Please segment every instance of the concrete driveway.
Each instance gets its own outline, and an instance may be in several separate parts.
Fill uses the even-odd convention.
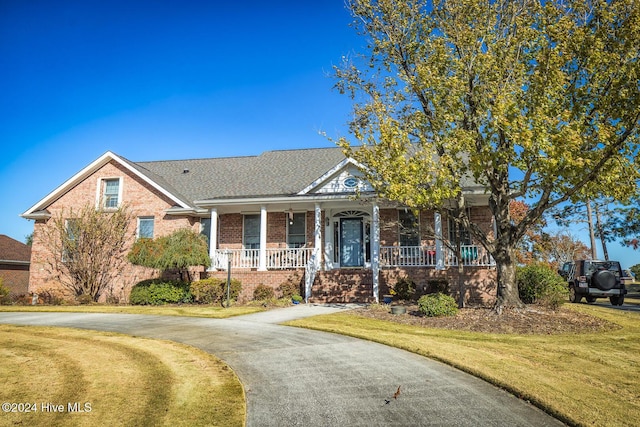
[[[132,335],[176,341],[200,348],[219,357],[232,367],[244,385],[247,399],[247,426],[541,426],[554,426],[563,424],[536,408],[485,382],[445,365],[405,351],[350,337],[277,325],[281,321],[340,310],[345,307],[301,305],[288,308],[223,320],[180,317],[115,314],[43,313],[0,313],[0,324],[45,325],[118,332]],[[394,399],[398,386],[401,393]]]

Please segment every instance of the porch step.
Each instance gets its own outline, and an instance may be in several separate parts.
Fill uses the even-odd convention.
[[[370,303],[375,301],[373,294],[373,278],[371,270],[341,270],[337,271],[319,271],[311,289],[311,294],[310,302],[317,303]]]

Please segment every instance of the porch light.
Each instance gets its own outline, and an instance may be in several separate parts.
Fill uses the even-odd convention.
[[[293,225],[294,223],[294,213],[292,209],[290,208],[288,213],[289,225]]]

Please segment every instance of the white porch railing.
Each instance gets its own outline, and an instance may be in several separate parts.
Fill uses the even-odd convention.
[[[435,267],[437,262],[435,246],[384,246],[380,248],[380,267]],[[464,245],[462,248],[462,258],[464,266],[492,266],[496,264],[483,247],[475,245]],[[445,248],[444,261],[446,266],[457,266],[458,262],[455,252]]]
[[[229,261],[231,262],[231,268],[241,268],[245,269],[258,268],[259,264],[259,249],[221,249],[213,251],[211,267],[215,269],[219,269],[223,270],[227,269]]]
[[[380,250],[380,267],[435,267],[437,262],[435,246],[382,246]],[[312,256],[314,248],[267,248],[266,253],[266,270],[289,269],[302,269],[307,267]],[[221,249],[214,251],[212,258],[212,268],[224,270],[227,266],[230,258],[232,269],[257,269],[259,265],[259,249]],[[494,266],[495,262],[483,247],[475,245],[464,245],[462,249],[462,260],[464,266]],[[446,266],[458,266],[458,261],[454,251],[444,248],[444,262]]]
[[[461,249],[462,260],[464,266],[496,266],[495,262],[488,252],[482,246],[474,245],[463,245]],[[456,252],[446,248],[445,263],[450,266],[458,266],[458,261],[455,253]]]
[[[300,248],[272,249],[268,248],[266,251],[267,259],[267,269],[279,269],[302,268],[306,268],[313,253],[313,248]]]
[[[266,248],[266,266],[267,270],[280,269],[305,268],[310,260],[313,248]],[[227,268],[229,259],[231,260],[231,269],[257,269],[259,266],[259,249],[219,249],[213,252],[211,268],[223,270]]]
[[[436,253],[435,246],[382,246],[380,249],[380,263],[381,267],[402,267],[425,266],[436,266]]]

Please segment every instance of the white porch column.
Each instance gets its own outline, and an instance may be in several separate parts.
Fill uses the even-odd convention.
[[[436,212],[434,216],[434,220],[435,222],[434,226],[436,241],[436,269],[441,270],[445,268],[444,256],[442,236],[442,222],[440,213]]]
[[[314,228],[314,246],[315,262],[316,269],[318,269],[320,265],[320,256],[322,249],[322,219],[321,208],[319,203],[315,203],[315,207],[314,211],[315,215]]]
[[[380,225],[379,206],[375,201],[373,204],[372,233],[372,244],[371,246],[372,250],[371,259],[373,287],[373,296],[376,302],[379,302],[379,275],[380,269],[379,265],[380,247]]]
[[[267,208],[263,204],[260,211],[260,239],[259,258],[259,262],[258,271],[266,271],[267,269],[266,257],[267,235]]]
[[[216,269],[215,265],[213,259],[214,261],[215,252],[217,248],[217,234],[218,216],[216,207],[211,209],[211,214],[209,240],[209,254],[212,261],[212,265],[211,269],[215,271]]]

